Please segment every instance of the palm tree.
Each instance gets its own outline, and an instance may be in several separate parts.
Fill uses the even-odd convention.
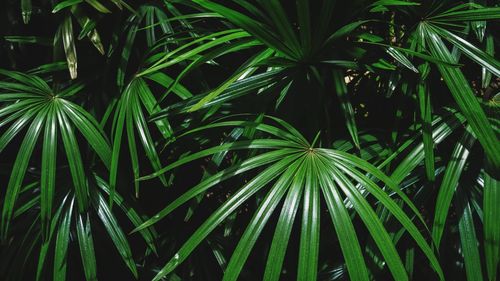
[[[146,1],[101,0],[9,1],[1,4],[3,17],[0,56],[0,180],[5,188],[0,193],[2,213],[0,224],[0,278],[7,280],[91,280],[115,278],[149,280],[398,280],[496,280],[500,258],[499,193],[498,98],[500,63],[496,54],[500,8],[495,1],[432,1],[382,0],[378,1],[182,0]]]

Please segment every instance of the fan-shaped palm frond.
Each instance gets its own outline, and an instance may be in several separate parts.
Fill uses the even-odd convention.
[[[196,8],[216,13],[239,29],[226,29],[195,40],[164,56],[142,73],[148,73],[172,66],[180,60],[195,59],[179,76],[177,80],[184,78],[188,72],[197,66],[210,60],[247,49],[259,49],[258,55],[250,58],[219,86],[208,92],[202,98],[190,100],[183,103],[183,111],[191,112],[215,104],[239,97],[253,88],[244,89],[244,80],[255,82],[273,77],[271,81],[259,87],[261,91],[266,89],[280,94],[276,98],[276,107],[283,103],[285,97],[298,95],[306,87],[319,93],[316,104],[330,104],[331,92],[336,94],[345,116],[347,127],[354,143],[359,146],[356,124],[352,107],[344,80],[346,68],[360,69],[359,61],[362,57],[364,51],[358,46],[345,38],[358,35],[351,34],[368,21],[351,21],[350,12],[355,10],[356,4],[342,5],[329,1],[314,4],[309,1],[299,1],[296,10],[299,28],[295,27],[291,20],[294,16],[277,1],[260,1],[258,7],[247,1],[234,1],[243,12],[212,1],[193,1]],[[185,5],[194,6],[190,1],[184,1]],[[210,44],[199,44],[206,40],[210,40]],[[168,108],[163,112],[167,114],[172,111]],[[195,58],[200,54],[204,55],[199,58]],[[334,82],[326,84],[330,79]],[[317,100],[311,96],[309,100]],[[155,116],[165,116],[160,113]],[[187,49],[191,44],[193,48]],[[287,95],[290,91],[295,93]]]
[[[498,142],[492,126],[475,95],[471,86],[460,69],[450,64],[457,64],[462,54],[483,67],[485,71],[497,76],[500,74],[500,63],[489,53],[478,48],[464,38],[469,32],[470,23],[476,21],[496,20],[500,18],[500,7],[484,7],[478,4],[452,5],[452,1],[430,1],[421,5],[396,5],[388,8],[400,11],[408,16],[396,19],[395,24],[404,24],[415,27],[407,31],[409,34],[401,38],[401,43],[409,47],[411,51],[425,52],[444,63],[438,63],[437,67],[450,92],[467,120],[494,166],[499,167],[500,153],[496,144]],[[427,76],[429,70],[425,69],[423,78],[419,86],[422,92],[428,95]],[[431,105],[422,101],[420,108],[422,112],[428,112]],[[429,159],[433,159],[431,144],[427,139],[427,148]],[[443,41],[449,41],[455,49],[452,53]],[[433,168],[429,166],[429,173]],[[456,33],[465,34],[460,36]],[[430,96],[424,99],[429,100]]]
[[[175,200],[164,209],[143,224],[139,229],[152,225],[197,195],[230,178],[255,169],[263,170],[239,189],[206,220],[179,250],[171,260],[156,276],[157,280],[169,273],[191,253],[201,241],[233,212],[253,195],[260,191],[266,194],[248,225],[232,255],[224,275],[224,280],[236,280],[262,230],[282,200],[284,201],[271,247],[264,277],[265,280],[278,280],[293,224],[300,205],[302,209],[301,234],[298,274],[299,280],[315,280],[318,264],[320,216],[323,208],[328,208],[351,278],[355,280],[368,280],[368,270],[365,264],[360,244],[345,204],[349,202],[357,213],[377,245],[394,277],[399,280],[408,279],[404,266],[388,233],[360,189],[365,189],[390,211],[389,212],[401,223],[429,259],[433,267],[443,279],[442,273],[436,258],[419,230],[407,215],[382,188],[373,181],[366,173],[385,183],[389,189],[399,195],[414,213],[418,215],[418,211],[393,181],[379,170],[367,162],[353,155],[337,150],[315,147],[305,140],[303,136],[283,121],[273,118],[280,126],[238,121],[228,121],[211,124],[189,132],[184,135],[211,128],[232,126],[253,125],[255,129],[273,135],[272,139],[257,139],[227,143],[186,156],[144,179],[158,176],[169,170],[199,158],[222,151],[248,149],[265,149],[270,151],[262,153],[205,179]],[[325,203],[321,204],[323,198]]]
[[[76,198],[76,205],[81,212],[87,209],[89,202],[89,193],[84,164],[75,132],[76,127],[97,154],[104,165],[109,168],[111,161],[111,150],[108,140],[94,118],[82,108],[68,99],[82,89],[83,85],[78,83],[70,86],[59,92],[55,92],[38,76],[2,70],[0,73],[11,79],[0,82],[2,92],[0,98],[5,105],[0,113],[3,118],[2,126],[12,123],[0,139],[0,151],[4,150],[11,141],[27,127],[28,127],[15,161],[10,178],[2,212],[1,231],[4,240],[7,235],[8,229],[18,195],[33,152],[39,136],[43,134],[43,139],[41,165],[41,202],[42,224],[44,229],[48,230],[52,213],[52,201],[55,189],[58,148],[59,139],[61,139],[69,166]]]
[[[178,44],[176,34],[186,32],[192,29],[181,17],[177,19],[182,27],[180,31],[173,28],[170,19],[164,11],[154,6],[145,5],[140,7],[136,14],[131,15],[128,19],[127,33],[120,56],[120,61],[117,73],[117,86],[122,91],[120,97],[107,108],[114,111],[112,123],[112,137],[113,149],[110,173],[111,198],[116,188],[120,157],[120,152],[124,130],[127,137],[133,174],[136,180],[139,176],[139,157],[135,132],[137,132],[143,148],[154,170],[160,169],[161,163],[156,147],[157,143],[153,139],[147,120],[149,115],[154,115],[160,111],[159,103],[168,93],[172,92],[182,99],[187,99],[193,95],[182,84],[174,82],[171,77],[164,73],[156,72],[150,73],[134,74],[124,88],[127,73],[131,71],[127,68],[136,37],[141,32],[146,32],[148,54],[157,52],[161,54],[168,53],[171,44]],[[171,140],[173,132],[170,123],[165,117],[154,122],[162,137],[166,140]],[[154,96],[146,79],[169,89],[167,93],[158,98]],[[173,14],[178,15],[178,10],[169,4],[167,4]],[[135,181],[135,194],[139,197],[139,183]],[[164,176],[159,177],[163,185],[168,185]],[[141,58],[145,64],[150,63],[147,56]],[[157,30],[159,25],[161,33]]]
[[[87,280],[95,280],[96,265],[92,240],[91,219],[88,212],[93,207],[125,262],[136,277],[137,271],[126,236],[121,229],[110,208],[104,200],[104,194],[111,192],[104,180],[86,176],[92,172],[86,167],[86,163],[93,165],[105,164],[106,169],[110,167],[112,154],[110,145],[103,131],[92,115],[70,100],[76,94],[83,88],[82,84],[76,83],[55,93],[41,77],[16,72],[1,70],[0,73],[8,78],[0,82],[0,100],[4,105],[0,111],[2,118],[1,127],[10,125],[0,137],[0,152],[25,131],[25,135],[22,141],[13,166],[2,207],[1,234],[4,241],[9,237],[9,228],[12,220],[36,205],[40,205],[40,211],[35,213],[35,220],[39,225],[26,233],[37,237],[29,245],[41,244],[39,263],[37,273],[37,279],[44,268],[45,257],[51,243],[55,238],[55,266],[54,274],[58,280],[64,280],[70,231],[69,226],[72,220],[76,220],[76,231]],[[22,188],[27,170],[31,167],[30,162],[40,170],[39,192],[25,204],[19,204],[18,197],[34,188],[31,184],[30,189]],[[64,150],[72,180],[69,189],[61,189],[63,170],[60,160],[60,150]],[[95,162],[93,158],[87,159],[81,154],[82,148],[78,141],[76,131],[80,132],[88,145],[95,151],[100,161]],[[122,197],[118,196],[113,199],[124,211],[135,225],[140,225],[141,219],[134,210],[127,208]],[[41,161],[36,161],[32,156],[38,142],[41,142]],[[153,234],[149,229],[141,233],[153,249]],[[69,194],[62,198],[60,194]],[[59,144],[62,139],[62,148]]]

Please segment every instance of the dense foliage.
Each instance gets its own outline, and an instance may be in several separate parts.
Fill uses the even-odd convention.
[[[214,0],[4,0],[0,5],[0,210],[0,280],[302,280],[497,280],[500,257],[500,150],[499,141],[500,62],[495,52],[500,46],[500,6],[497,1],[407,0]]]

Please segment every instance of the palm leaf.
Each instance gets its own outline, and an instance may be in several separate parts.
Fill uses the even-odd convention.
[[[277,137],[285,137],[284,141],[272,140],[256,140],[248,142],[236,142],[207,149],[182,158],[147,178],[156,176],[178,166],[211,154],[227,150],[265,148],[274,150],[254,157],[234,167],[228,168],[204,180],[181,196],[136,230],[141,230],[155,223],[195,196],[220,182],[243,172],[269,163],[273,163],[235,193],[214,212],[177,252],[174,256],[160,271],[155,277],[156,281],[173,271],[217,225],[230,215],[234,210],[259,190],[264,190],[267,185],[280,175],[280,177],[268,191],[266,197],[255,214],[232,256],[224,277],[227,281],[236,279],[244,265],[250,251],[266,221],[262,216],[271,214],[288,189],[295,188],[292,178],[298,176],[308,190],[313,190],[317,186],[317,193],[303,192],[314,200],[304,199],[305,204],[313,204],[303,216],[301,245],[301,253],[309,258],[299,259],[299,278],[314,278],[317,267],[318,250],[315,236],[319,227],[318,216],[319,205],[314,203],[319,199],[319,185],[328,205],[333,221],[352,278],[368,280],[368,271],[361,253],[361,249],[341,194],[337,187],[344,193],[362,218],[383,254],[394,276],[405,279],[407,275],[403,265],[386,230],[369,205],[354,185],[349,182],[347,175],[358,180],[390,210],[401,222],[430,260],[433,267],[442,279],[442,273],[436,258],[417,228],[394,201],[368,178],[360,173],[357,169],[369,171],[379,179],[397,189],[388,177],[374,167],[354,156],[328,149],[316,149],[302,143],[303,137],[289,126],[284,129],[287,134],[278,133],[281,129],[272,125],[263,126],[256,123],[255,129],[269,131]],[[196,131],[232,125],[231,122],[208,125]],[[277,278],[277,268],[268,267],[268,276],[272,275]]]

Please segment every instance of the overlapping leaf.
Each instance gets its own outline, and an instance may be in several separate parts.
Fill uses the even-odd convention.
[[[391,180],[376,168],[357,157],[343,152],[330,149],[312,148],[297,131],[278,119],[273,119],[284,125],[283,129],[278,126],[255,123],[255,129],[273,134],[274,139],[260,139],[230,143],[204,150],[185,157],[167,166],[152,176],[157,176],[178,166],[211,154],[226,150],[259,149],[272,150],[250,158],[235,166],[223,170],[204,180],[176,199],[164,209],[135,230],[141,230],[159,221],[190,199],[229,178],[257,168],[264,168],[261,172],[239,189],[204,222],[155,277],[158,280],[172,271],[189,256],[202,240],[219,224],[253,195],[261,190],[267,194],[254,215],[233,254],[224,275],[224,280],[236,280],[255,242],[259,237],[268,217],[287,193],[292,194],[298,201],[297,193],[303,193],[303,214],[300,249],[306,258],[299,259],[299,280],[314,280],[318,263],[317,234],[319,226],[320,194],[325,197],[332,219],[351,277],[355,279],[368,279],[367,268],[347,210],[344,201],[344,196],[351,202],[380,249],[393,275],[400,281],[408,278],[402,262],[383,225],[377,217],[366,199],[350,181],[351,179],[365,187],[374,196],[395,216],[413,238],[428,258],[440,277],[443,278],[439,263],[422,235],[414,224],[396,203],[375,183],[363,173],[368,172],[386,184],[416,211],[413,205]],[[277,280],[282,263],[268,263],[267,274]],[[205,129],[235,125],[242,121],[215,123],[185,134],[187,135]],[[273,241],[275,245],[283,250],[287,247],[283,242]],[[280,223],[278,230],[288,232]],[[281,234],[276,232],[275,239],[281,239]]]

